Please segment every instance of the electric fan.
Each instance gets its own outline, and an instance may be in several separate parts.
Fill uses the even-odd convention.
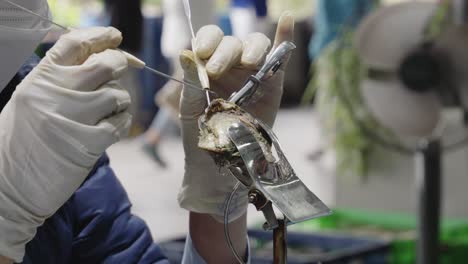
[[[468,1],[456,1],[438,4],[434,3],[413,1],[378,8],[366,17],[358,27],[355,37],[355,44],[359,58],[367,69],[367,75],[361,83],[361,91],[368,110],[381,125],[391,131],[397,139],[380,135],[368,128],[356,118],[356,120],[368,136],[385,147],[407,155],[416,156],[416,172],[419,209],[417,255],[418,263],[430,264],[438,262],[439,250],[439,232],[441,168],[441,152],[464,146],[468,138],[462,138],[450,144],[442,144],[442,139],[446,134],[442,114],[443,107],[459,107],[465,114],[465,123],[468,119],[468,47],[468,19],[464,10],[468,10]],[[438,21],[439,30],[434,30],[433,21]],[[346,94],[342,96],[346,101]]]

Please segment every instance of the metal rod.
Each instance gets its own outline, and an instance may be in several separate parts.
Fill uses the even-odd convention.
[[[417,264],[437,264],[439,261],[439,240],[440,218],[441,190],[441,143],[437,140],[422,142],[420,150],[417,154],[416,166],[416,183],[419,201],[418,230],[417,253]]]
[[[193,26],[192,18],[191,9],[190,1],[188,0],[183,0],[184,9],[186,17],[188,22],[192,37],[192,39],[195,39],[195,34]]]
[[[146,66],[143,68],[155,74],[163,77],[177,82],[185,85],[189,87],[197,90],[202,91],[203,89],[195,85],[178,79],[173,77],[174,76],[169,75],[154,69],[148,66]]]
[[[208,106],[209,105],[211,104],[211,100],[210,96],[209,92],[210,93],[209,89],[204,89],[205,91],[207,102]]]
[[[236,250],[234,246],[230,235],[229,224],[229,214],[230,206],[234,196],[241,185],[241,183],[237,182],[232,191],[225,205],[224,212],[224,233],[225,239],[232,253],[236,259],[238,263],[239,264],[243,264],[245,263],[243,259],[241,257]]]
[[[278,227],[273,230],[273,244],[274,264],[286,264],[287,256],[287,229],[285,220],[282,220],[278,219]]]
[[[205,67],[204,63],[198,56],[196,52],[196,36],[194,31],[192,18],[190,0],[183,0],[184,9],[189,26],[191,32],[192,38],[192,48],[194,56],[194,60],[197,67],[197,70],[201,85],[205,91],[208,106],[209,104],[210,106],[211,102],[209,91],[210,87],[209,77]]]

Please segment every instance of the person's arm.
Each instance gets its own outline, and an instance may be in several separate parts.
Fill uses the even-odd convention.
[[[12,260],[3,256],[0,256],[0,264],[12,264],[13,262]]]
[[[199,133],[198,119],[204,112],[207,105],[204,91],[184,87],[181,98],[180,115],[185,156],[185,174],[181,190],[178,197],[180,206],[190,211],[190,233],[186,247],[184,263],[237,263],[225,240],[223,223],[224,205],[238,181],[230,174],[219,168],[208,153],[198,147]],[[255,73],[258,67],[262,64],[270,49],[272,43],[265,35],[258,33],[251,34],[243,41],[231,36],[224,36],[220,29],[213,25],[204,27],[197,32],[195,54],[200,58],[207,61],[206,68],[210,78],[211,90],[221,97],[226,98],[242,87],[249,76]],[[261,88],[264,93],[255,103],[246,106],[245,110],[272,127],[280,104],[283,88],[284,71],[287,64],[287,59],[275,75],[262,82]],[[229,211],[230,231],[233,243],[238,253],[247,259],[247,230],[246,226],[247,196],[248,188],[240,188],[233,197]],[[190,83],[199,84],[197,68],[194,62],[194,53],[190,51],[183,51],[180,57],[181,65],[184,70],[184,79]],[[284,41],[292,41],[293,37],[294,21],[291,15],[285,14],[279,21],[274,48]]]
[[[236,263],[236,259],[229,248],[224,235],[224,225],[216,220],[211,216],[207,214],[200,214],[192,212],[190,214],[190,234],[195,248],[199,255],[208,263]],[[246,213],[244,215],[229,224],[229,228],[231,239],[236,250],[241,257],[246,258],[247,242],[247,236]]]
[[[73,262],[78,263],[150,263],[157,264],[168,263],[161,250],[153,241],[150,230],[145,222],[131,212],[131,203],[124,188],[110,166],[108,156],[104,155],[97,163],[87,180],[74,195],[70,201],[70,213],[73,217],[74,226],[73,231]]]
[[[98,159],[106,149],[127,133],[131,120],[128,110],[130,103],[130,95],[120,85],[118,80],[127,71],[128,59],[122,52],[115,50],[122,39],[121,33],[114,28],[90,28],[73,30],[62,36],[41,61],[18,86],[12,97],[1,113],[0,120],[0,255],[6,256],[16,262],[23,262],[26,244],[35,237],[37,229],[67,201],[83,182]]]

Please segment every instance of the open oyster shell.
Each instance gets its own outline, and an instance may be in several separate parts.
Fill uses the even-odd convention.
[[[219,166],[234,165],[242,163],[241,158],[235,146],[230,139],[228,132],[229,128],[232,124],[241,122],[247,126],[259,143],[268,161],[275,161],[271,151],[271,141],[253,116],[248,113],[235,104],[221,99],[217,99],[212,101],[205,114],[199,119],[200,133],[198,147],[207,151],[212,155],[215,161]]]

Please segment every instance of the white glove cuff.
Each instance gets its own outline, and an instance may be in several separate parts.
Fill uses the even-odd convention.
[[[0,256],[4,256],[11,259],[16,263],[22,262],[25,252],[25,245],[35,236],[37,227],[34,227],[23,225],[20,223],[11,221],[4,218],[0,215],[0,232],[1,236],[0,243]]]
[[[212,195],[208,195],[201,189],[204,187],[198,187],[193,185],[183,186],[178,195],[178,200],[180,207],[192,212],[211,215],[215,220],[221,223],[224,223],[224,214],[231,192],[219,193],[218,197]],[[246,213],[248,205],[248,191],[242,184],[233,196],[233,197],[230,203],[228,218],[229,223],[233,222]],[[234,177],[230,175],[219,175],[219,177]]]

